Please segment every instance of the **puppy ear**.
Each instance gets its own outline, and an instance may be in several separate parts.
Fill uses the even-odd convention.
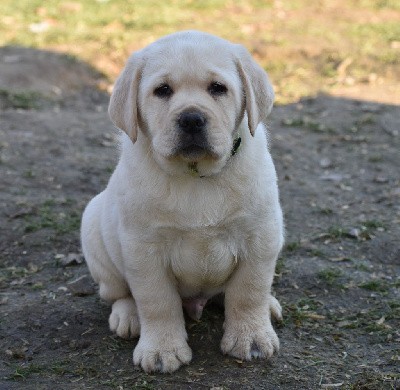
[[[274,98],[274,93],[273,88],[266,73],[252,58],[248,51],[243,46],[239,45],[238,46],[237,66],[244,90],[245,98],[245,107],[248,118],[248,124],[250,131],[253,136],[259,123],[264,121],[272,110]]]
[[[114,125],[128,134],[128,135],[134,143],[137,138],[138,124],[138,92],[141,75],[143,59],[139,51],[130,57],[125,67],[115,83],[110,100],[108,111],[110,117]]]

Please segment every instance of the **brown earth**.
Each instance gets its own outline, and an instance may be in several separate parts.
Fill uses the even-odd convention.
[[[284,323],[276,324],[281,343],[281,352],[269,361],[242,362],[222,355],[218,347],[222,334],[223,312],[217,307],[209,306],[200,322],[187,321],[189,341],[194,353],[193,362],[171,375],[148,375],[133,367],[131,357],[136,340],[126,341],[110,334],[107,323],[110,308],[99,299],[80,255],[79,234],[80,215],[88,200],[103,189],[118,158],[114,132],[107,115],[108,96],[97,88],[102,78],[86,65],[54,53],[11,47],[0,49],[0,273],[0,389],[281,389],[400,389],[400,243],[400,109],[394,105],[322,95],[275,108],[270,119],[272,150],[278,172],[287,230],[286,246],[279,261],[274,286],[276,295],[284,307]],[[383,92],[376,99],[386,100]],[[370,89],[365,96],[375,96]]]

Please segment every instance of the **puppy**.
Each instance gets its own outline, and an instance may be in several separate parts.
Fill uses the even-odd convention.
[[[224,333],[221,344],[222,352],[243,360],[270,357],[279,347],[279,341],[271,323],[271,316],[281,319],[281,306],[270,293],[276,261],[283,243],[283,222],[278,193],[276,173],[268,148],[264,121],[272,109],[274,93],[266,73],[254,62],[244,47],[205,33],[188,31],[166,36],[131,56],[116,83],[110,100],[109,114],[114,125],[122,131],[120,160],[105,190],[90,201],[83,214],[81,234],[83,252],[92,276],[99,285],[100,296],[113,304],[109,322],[111,330],[121,337],[140,337],[133,354],[133,361],[147,372],[172,372],[191,361],[192,353],[188,343],[182,306],[192,318],[199,319],[206,300],[223,292],[225,308]]]

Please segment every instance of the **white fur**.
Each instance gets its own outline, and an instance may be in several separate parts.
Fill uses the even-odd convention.
[[[199,296],[208,298],[221,292],[225,293],[225,313],[224,334],[221,346],[223,352],[241,359],[268,357],[279,348],[279,341],[271,323],[271,313],[279,319],[281,315],[280,304],[270,293],[276,260],[283,243],[283,225],[275,170],[268,148],[265,128],[261,122],[271,109],[273,96],[272,87],[242,48],[212,36],[195,32],[175,34],[161,40],[140,53],[141,62],[131,67],[128,76],[121,76],[110,103],[110,115],[114,122],[129,135],[121,134],[121,158],[106,188],[88,204],[82,219],[82,248],[92,276],[99,285],[101,297],[113,303],[109,327],[122,337],[141,335],[132,359],[147,372],[157,371],[172,372],[190,362],[192,354],[188,345],[182,308],[182,299]],[[159,102],[150,95],[153,85],[150,81],[159,57],[164,70],[171,73],[179,81],[184,70],[193,79],[191,107],[196,105],[196,97],[210,119],[210,127],[215,128],[213,135],[208,134],[210,144],[218,151],[218,158],[197,160],[199,174],[194,176],[188,172],[186,160],[175,156],[169,159],[167,151],[176,145],[173,111],[185,109],[185,97],[179,93],[188,85],[175,82],[174,99]],[[229,95],[218,101],[209,98],[197,77],[210,63],[214,66],[213,71],[231,80]],[[172,50],[181,48],[183,53],[194,45],[199,53],[195,69],[186,64],[182,69],[176,69],[181,62],[178,49],[174,59],[161,56],[166,45]],[[198,42],[203,38],[216,49],[213,60]],[[233,140],[238,133],[243,140],[235,156],[230,155]],[[234,119],[242,112],[243,117],[238,128],[233,128]],[[136,80],[130,90],[121,92],[132,79]],[[143,133],[138,116],[146,123],[147,130]],[[135,76],[134,71],[138,67],[142,68],[140,77]],[[161,119],[154,119],[158,110],[162,113]],[[161,138],[164,149],[156,149]],[[265,92],[261,97],[256,85]],[[244,106],[252,118],[243,113]],[[133,96],[136,108],[128,97]],[[157,120],[166,122],[165,128]],[[254,85],[249,85],[258,77]]]

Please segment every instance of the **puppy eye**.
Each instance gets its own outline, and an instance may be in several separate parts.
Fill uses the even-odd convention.
[[[171,87],[167,84],[161,84],[161,85],[157,87],[154,91],[154,95],[160,98],[166,98],[170,97],[173,93],[173,91]]]
[[[214,96],[216,96],[223,95],[227,93],[227,87],[223,84],[219,82],[213,82],[209,85],[208,89],[209,93]]]

